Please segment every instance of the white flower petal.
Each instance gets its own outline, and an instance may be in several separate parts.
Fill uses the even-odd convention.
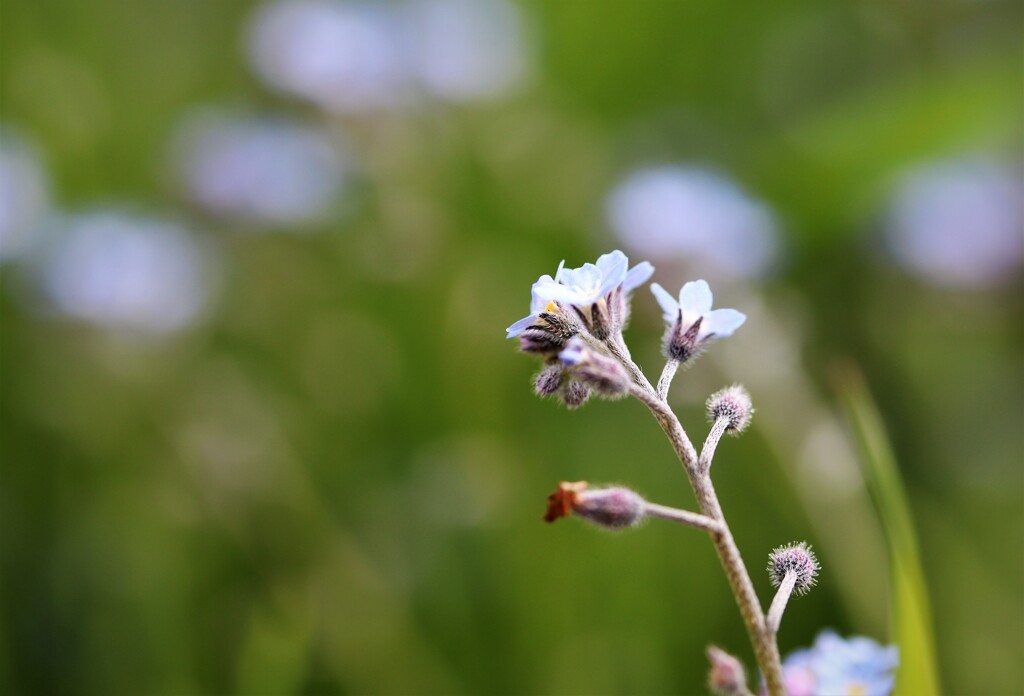
[[[650,288],[662,309],[666,320],[674,322],[678,315],[680,307],[674,297],[670,294],[658,283],[652,283]]]
[[[571,269],[565,272],[566,278],[563,282],[567,285],[574,286],[580,290],[587,291],[596,291],[600,287],[602,276],[601,272],[596,265],[590,263],[586,263],[577,269]]]
[[[559,264],[554,277],[555,282],[562,282],[562,277],[565,272],[565,260],[563,259]]]
[[[615,251],[601,256],[598,260],[596,265],[603,275],[599,289],[599,293],[602,297],[624,283],[627,274],[628,264],[628,258],[620,251]]]
[[[507,328],[507,334],[506,338],[512,338],[520,334],[535,322],[538,315],[536,314],[532,314],[517,321]]]
[[[746,321],[746,315],[734,309],[718,309],[704,315],[700,331],[701,338],[712,336],[717,339],[729,336]]]
[[[713,295],[707,282],[703,280],[687,282],[682,288],[679,295],[679,304],[684,314],[693,317],[706,314],[712,309]]]
[[[627,272],[623,285],[623,292],[629,292],[643,284],[652,276],[655,269],[649,262],[644,261],[638,264]]]
[[[537,282],[533,284],[531,292],[531,312],[535,314],[543,311],[548,304],[549,300],[542,296],[541,288],[556,285],[554,279],[550,276],[545,274],[540,277]]]
[[[569,304],[586,305],[593,303],[595,298],[590,297],[589,294],[578,289],[574,286],[570,286],[559,284],[550,284],[536,288],[537,297],[545,301],[545,305],[547,301],[552,301]]]

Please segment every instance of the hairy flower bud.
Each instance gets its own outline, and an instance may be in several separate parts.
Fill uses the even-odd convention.
[[[566,345],[565,349],[559,353],[559,360],[571,369],[579,380],[599,393],[608,396],[618,396],[626,393],[631,382],[626,370],[619,361],[598,352],[578,337],[573,337]]]
[[[588,400],[591,395],[591,390],[587,385],[573,379],[564,379],[562,386],[558,391],[557,394],[567,408],[572,409],[579,408]]]
[[[819,568],[819,564],[809,545],[804,542],[799,542],[777,548],[770,554],[767,569],[772,586],[777,587],[781,585],[787,574],[791,573],[795,574],[794,593],[798,595],[806,594],[815,584]]]
[[[709,420],[716,422],[720,419],[727,419],[726,432],[736,435],[743,431],[750,423],[754,411],[749,394],[743,386],[737,384],[723,389],[711,395],[707,402],[707,412]]]
[[[609,529],[618,530],[639,524],[645,517],[646,501],[636,493],[623,487],[614,487],[603,489],[590,489],[585,481],[577,482],[562,482],[557,490],[549,496],[545,521],[550,522],[573,513],[597,525]]]
[[[742,664],[737,658],[714,646],[708,646],[706,653],[711,664],[711,668],[708,675],[708,685],[711,691],[718,696],[736,696],[749,693],[747,689],[745,669]]]
[[[559,363],[552,363],[547,365],[536,375],[534,383],[535,390],[538,396],[548,396],[555,393],[561,386],[565,378],[563,366]]]

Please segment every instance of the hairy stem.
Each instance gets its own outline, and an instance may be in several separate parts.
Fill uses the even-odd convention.
[[[701,451],[699,461],[699,470],[706,475],[709,473],[718,443],[725,432],[730,419],[727,417],[722,417],[717,419],[709,432]]]
[[[742,615],[770,696],[785,696],[780,657],[774,634],[767,630],[765,616],[737,546],[726,521],[712,483],[706,471],[702,471],[696,450],[675,414],[651,386],[637,366],[620,352],[616,353],[614,347],[609,347],[633,375],[634,385],[630,393],[647,406],[668,438],[690,481],[702,513],[721,524],[720,532],[711,536]]]
[[[773,600],[767,615],[766,622],[766,630],[773,636],[777,634],[785,610],[789,599],[792,594],[797,578],[797,574],[793,571],[788,571],[784,577]]]
[[[680,365],[680,361],[673,359],[668,359],[665,365],[661,376],[657,385],[657,391],[658,395],[663,401],[667,401],[668,392],[672,382]]]
[[[721,524],[717,521],[701,514],[648,502],[645,508],[645,512],[647,516],[678,522],[715,534],[721,534]]]

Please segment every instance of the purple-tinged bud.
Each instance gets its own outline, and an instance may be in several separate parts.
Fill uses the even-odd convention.
[[[745,429],[750,423],[754,410],[749,394],[743,386],[737,384],[723,389],[710,396],[707,402],[707,412],[709,420],[716,422],[720,419],[727,419],[726,432],[737,435]]]
[[[529,353],[548,354],[554,354],[560,351],[565,345],[565,339],[557,334],[540,325],[536,325],[527,328],[519,335],[521,351]]]
[[[557,363],[553,363],[545,366],[537,375],[535,379],[535,390],[538,396],[548,396],[555,393],[561,386],[565,377],[563,365]]]
[[[681,316],[669,327],[663,339],[663,353],[669,359],[675,360],[683,364],[701,353],[705,342],[701,340],[700,330],[704,317],[699,317],[691,324],[684,328]]]
[[[585,481],[577,482],[561,482],[558,490],[549,496],[545,521],[550,522],[573,513],[599,526],[609,529],[620,530],[640,523],[645,518],[646,501],[636,493],[626,488],[618,487],[591,490]]]
[[[528,353],[551,354],[559,353],[569,339],[579,333],[580,329],[579,323],[558,311],[546,311],[541,313],[534,324],[526,328],[519,334],[521,350]]]
[[[566,379],[557,393],[559,397],[569,409],[574,409],[583,405],[589,398],[591,394],[591,390],[587,385],[573,379]]]
[[[578,337],[573,337],[559,354],[560,361],[571,369],[576,378],[602,395],[617,396],[627,393],[631,382],[628,374],[620,362],[595,350]]]
[[[737,658],[714,646],[708,646],[706,653],[711,664],[711,668],[708,675],[708,685],[713,694],[720,696],[738,696],[742,694],[748,694],[745,669],[742,664]]]
[[[767,569],[772,586],[777,587],[781,585],[787,574],[791,573],[795,575],[794,593],[798,595],[806,594],[815,584],[819,568],[819,564],[809,545],[804,542],[799,542],[777,548],[770,554]]]

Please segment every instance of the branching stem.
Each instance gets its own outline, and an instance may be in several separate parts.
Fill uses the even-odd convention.
[[[605,344],[611,354],[620,360],[630,373],[634,383],[629,393],[647,406],[668,438],[688,477],[702,513],[720,524],[720,531],[711,537],[741,612],[770,696],[785,696],[780,657],[774,634],[768,630],[765,616],[737,546],[725,519],[711,480],[701,462],[692,443],[675,414],[629,357],[619,335],[609,339]],[[708,466],[714,449],[708,451]]]
[[[671,507],[656,504],[648,502],[645,508],[646,515],[684,524],[706,531],[712,534],[720,534],[722,528],[719,522],[704,515]]]

